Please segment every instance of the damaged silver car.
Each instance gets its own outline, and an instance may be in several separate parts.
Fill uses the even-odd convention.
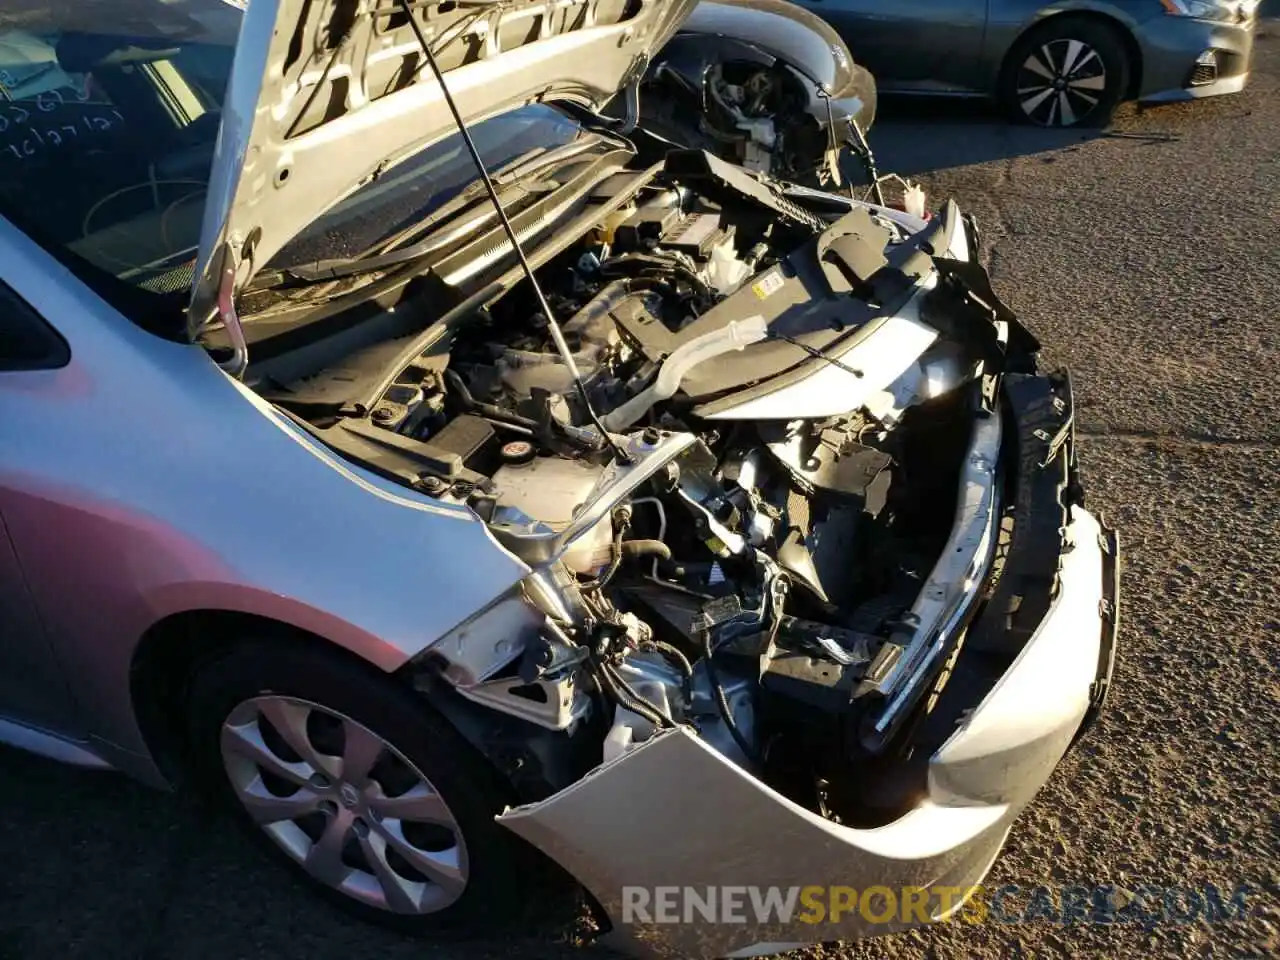
[[[927,219],[780,182],[696,150],[654,150],[646,131],[601,115],[688,16],[692,0],[455,1],[252,0],[233,57],[208,38],[232,7],[139,3],[77,7],[74,22],[35,2],[1,22],[0,189],[0,740],[61,760],[217,794],[262,844],[325,895],[364,917],[408,929],[488,929],[575,880],[623,948],[655,957],[748,956],[927,921],[955,903],[871,924],[860,910],[813,923],[782,913],[726,924],[698,909],[675,924],[641,911],[626,891],[971,886],[986,873],[1014,819],[1102,706],[1110,684],[1117,622],[1116,535],[1085,509],[1075,458],[1070,378],[1037,371],[1037,342],[990,288],[973,220],[948,201]],[[198,173],[216,136],[211,179]]]

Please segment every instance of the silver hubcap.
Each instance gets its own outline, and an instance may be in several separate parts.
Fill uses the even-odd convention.
[[[364,903],[400,914],[425,914],[443,909],[458,899],[466,886],[468,871],[467,855],[460,828],[444,801],[424,775],[388,743],[358,722],[314,703],[280,696],[263,696],[243,702],[233,710],[221,728],[221,750],[224,768],[242,805],[269,837],[317,880]]]
[[[1081,41],[1062,39],[1048,42],[1030,54],[1020,68],[1017,80],[1017,94],[1022,112],[1035,123],[1046,126],[1069,126],[1083,119],[1096,107],[1105,90],[1107,81],[1105,64],[1096,50]]]

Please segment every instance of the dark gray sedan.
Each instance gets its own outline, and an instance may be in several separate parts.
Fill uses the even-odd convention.
[[[844,36],[856,59],[871,69],[882,92],[995,97],[1019,120],[1046,126],[1098,125],[1105,123],[1121,100],[1156,102],[1198,98],[1241,91],[1248,78],[1259,0],[909,0],[797,0],[826,19]]]

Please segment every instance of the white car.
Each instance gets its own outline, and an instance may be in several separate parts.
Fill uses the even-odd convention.
[[[632,910],[625,890],[972,885],[987,871],[1012,823],[1104,702],[1116,645],[1116,536],[1080,505],[1069,379],[1036,372],[1036,342],[989,288],[971,221],[949,202],[928,219],[780,183],[693,150],[638,161],[648,137],[598,114],[682,22],[692,0],[514,0],[503,4],[252,0],[232,51],[192,5],[123,0],[117,6],[22,4],[23,49],[52,49],[60,82],[0,102],[0,740],[66,761],[213,792],[297,874],[360,915],[416,930],[517,920],[565,873],[588,891],[621,946],[650,956],[740,956],[894,929],[925,914],[875,925],[859,910],[815,924],[774,917],[722,924],[697,912],[679,924]]]

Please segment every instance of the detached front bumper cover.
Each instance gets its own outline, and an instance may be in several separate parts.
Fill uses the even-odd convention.
[[[1039,627],[994,687],[930,760],[927,796],[899,820],[877,829],[852,829],[826,820],[786,799],[682,728],[661,733],[546,800],[505,812],[498,821],[557,861],[593,895],[613,924],[613,945],[635,955],[666,958],[714,958],[784,949],[784,945],[866,937],[920,924],[921,918],[900,910],[874,923],[855,910],[834,921],[803,914],[802,904],[790,914],[755,914],[751,900],[774,891],[785,901],[792,889],[885,886],[901,899],[908,888],[970,887],[978,883],[998,854],[1012,821],[1048,778],[1081,729],[1096,713],[1105,694],[1114,657],[1115,620],[1103,614],[1115,608],[1115,538],[1086,510],[1076,506],[1065,532],[1057,595]],[[746,890],[746,922],[727,923],[680,911],[676,923],[638,917],[627,909],[627,890]],[[935,917],[941,912],[932,900],[928,912]]]

